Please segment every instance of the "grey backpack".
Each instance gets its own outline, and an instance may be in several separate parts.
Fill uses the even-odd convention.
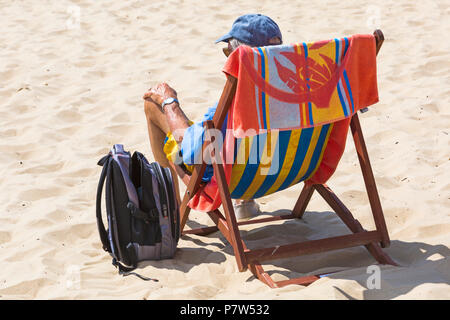
[[[127,275],[138,266],[139,261],[167,259],[174,256],[179,238],[179,209],[175,194],[173,179],[170,169],[161,167],[156,161],[150,164],[142,154],[136,151],[132,156],[126,151],[121,144],[115,144],[108,154],[98,161],[98,165],[103,166],[97,191],[96,210],[97,224],[103,249],[111,254],[113,263],[119,270],[120,274]],[[106,212],[108,227],[106,230],[103,223],[101,206],[103,188],[105,192]],[[151,279],[139,276],[145,280]]]

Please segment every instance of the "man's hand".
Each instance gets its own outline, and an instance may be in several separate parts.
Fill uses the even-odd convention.
[[[150,88],[148,92],[144,94],[143,99],[146,100],[151,101],[159,105],[161,105],[165,99],[172,97],[173,98],[177,98],[177,92],[167,84],[165,83],[161,83],[156,86],[152,88]]]

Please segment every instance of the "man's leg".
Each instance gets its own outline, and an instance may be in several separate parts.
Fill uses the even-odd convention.
[[[165,138],[171,127],[174,128],[186,128],[188,125],[188,119],[179,106],[175,106],[174,109],[170,110],[168,116],[163,113],[160,106],[153,102],[145,99],[144,107],[146,116],[151,147],[155,159],[162,167],[169,167],[174,178],[177,200],[180,205],[181,203],[178,176],[171,166],[163,150]],[[249,218],[258,214],[259,212],[259,205],[253,200],[236,200],[235,207],[236,214],[239,220]],[[181,141],[183,137],[175,137],[176,141]]]
[[[147,121],[148,131],[150,142],[151,148],[155,159],[161,166],[170,168],[173,178],[175,186],[177,200],[179,204],[181,204],[179,186],[178,177],[176,173],[170,165],[166,155],[163,150],[165,137],[170,130],[165,114],[162,111],[160,106],[151,101],[145,100],[144,103],[144,108]]]

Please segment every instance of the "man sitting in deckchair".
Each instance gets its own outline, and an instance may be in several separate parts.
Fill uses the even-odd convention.
[[[171,168],[174,177],[177,193],[177,200],[180,201],[177,175],[170,166],[168,159],[173,159],[173,154],[179,154],[183,160],[183,167],[189,175],[192,170],[193,160],[201,150],[203,127],[203,121],[212,120],[217,104],[208,110],[201,122],[194,123],[190,121],[182,110],[175,90],[165,83],[161,83],[147,91],[143,97],[145,101],[144,106],[151,146],[154,157],[162,166]],[[230,32],[218,39],[216,43],[223,41],[228,43],[228,47],[223,49],[226,56],[242,44],[254,47],[282,44],[282,36],[278,25],[269,17],[259,14],[249,14],[240,17],[234,22]],[[253,200],[236,200],[235,211],[237,219],[248,218],[255,215],[259,212],[259,205]],[[213,175],[212,166],[208,165],[203,178],[203,182],[208,182]]]

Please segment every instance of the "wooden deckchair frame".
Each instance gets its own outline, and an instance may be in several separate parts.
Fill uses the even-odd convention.
[[[247,221],[237,222],[234,211],[226,179],[223,165],[213,160],[213,166],[225,216],[218,209],[207,213],[216,226],[188,230],[184,230],[190,210],[187,204],[192,197],[201,187],[201,182],[206,166],[205,162],[195,165],[191,176],[186,175],[180,167],[171,163],[176,172],[187,186],[180,208],[180,231],[182,235],[189,234],[206,235],[219,230],[232,246],[237,263],[239,271],[251,270],[254,276],[273,288],[292,284],[307,285],[319,279],[321,275],[316,275],[275,282],[263,269],[261,262],[357,246],[364,245],[372,256],[381,264],[397,265],[382,249],[391,245],[375,181],[357,113],[351,119],[351,130],[376,227],[376,231],[366,231],[328,186],[324,184],[305,184],[291,214],[284,215]],[[241,238],[238,226],[287,219],[302,218],[312,195],[315,190],[319,193],[346,225],[353,234],[259,249],[248,249]],[[237,79],[229,75],[212,121],[205,121],[205,129],[221,128],[236,91]],[[376,41],[376,54],[380,50],[384,37],[382,31],[377,29],[374,33]],[[204,151],[209,142],[205,142],[203,148]]]

